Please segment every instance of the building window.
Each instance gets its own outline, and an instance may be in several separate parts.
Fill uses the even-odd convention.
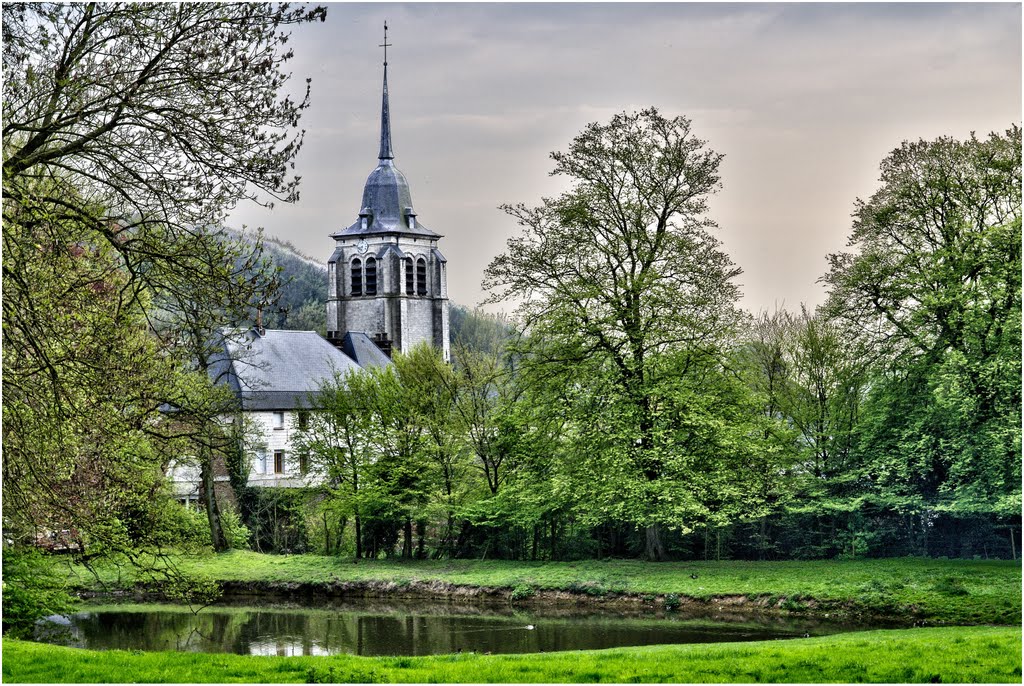
[[[377,291],[377,270],[376,259],[372,257],[367,257],[365,261],[365,295],[376,295]]]
[[[274,474],[280,474],[284,473],[284,464],[285,452],[282,450],[274,450]]]
[[[414,272],[414,267],[412,258],[404,258],[405,268],[406,290],[406,295],[415,295]]]
[[[261,448],[257,451],[255,468],[258,474],[265,474],[267,471],[267,454],[265,449]]]
[[[284,411],[274,411],[273,414],[273,429],[278,430],[284,429]]]
[[[426,260],[421,257],[417,260],[416,269],[417,294],[422,296],[427,294],[427,271]]]
[[[303,477],[308,473],[309,465],[309,455],[308,451],[304,451],[299,454],[299,467],[300,473]]]
[[[351,264],[351,294],[354,296],[362,295],[362,263],[360,259],[356,257]]]
[[[309,412],[304,410],[300,410],[297,414],[297,421],[298,429],[304,431],[308,429]]]

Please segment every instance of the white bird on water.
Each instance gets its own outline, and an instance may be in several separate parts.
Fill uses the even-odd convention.
[[[532,630],[536,627],[534,625],[530,624],[525,627],[528,630]]]

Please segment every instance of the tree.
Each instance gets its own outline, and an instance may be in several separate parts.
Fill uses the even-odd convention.
[[[362,558],[362,498],[371,466],[375,460],[369,436],[374,429],[372,410],[368,400],[376,390],[374,379],[361,371],[351,371],[345,374],[336,374],[334,378],[324,383],[310,398],[310,411],[305,429],[300,429],[295,436],[296,450],[309,455],[310,468],[313,473],[323,476],[332,499],[338,501],[344,514],[353,516],[355,531],[355,557]]]
[[[881,163],[881,188],[867,201],[857,200],[850,246],[857,251],[830,255],[828,314],[873,366],[872,387],[858,432],[866,484],[890,506],[917,512],[925,510],[1019,514],[1021,447],[1021,129],[1015,126],[1004,133],[960,141],[946,137],[931,141],[905,142]]]
[[[162,400],[178,391],[174,365],[157,354],[156,340],[147,334],[144,312],[137,304],[119,298],[127,280],[108,246],[89,247],[50,242],[39,227],[15,221],[4,225],[3,287],[4,449],[3,471],[5,527],[31,539],[39,531],[73,531],[78,549],[122,551],[126,545],[143,545],[155,531],[145,504],[161,492],[161,464],[168,459],[171,445],[154,443],[152,421]]]
[[[398,411],[412,416],[422,431],[420,447],[424,472],[419,479],[425,484],[426,501],[417,518],[419,541],[418,558],[423,556],[425,526],[432,516],[440,520],[441,532],[434,553],[436,557],[453,554],[456,529],[455,514],[466,502],[478,481],[471,478],[470,451],[458,420],[456,405],[461,387],[459,374],[444,360],[437,349],[422,342],[407,353],[397,355],[394,360],[402,390]]]
[[[863,367],[844,340],[841,328],[834,322],[827,319],[822,312],[811,313],[803,306],[800,316],[793,321],[792,359],[793,383],[790,387],[788,415],[800,433],[806,450],[805,469],[817,479],[832,478],[845,474],[851,466],[853,437],[865,391],[866,378]]]
[[[715,224],[705,216],[708,196],[719,187],[718,167],[722,158],[693,135],[686,117],[666,118],[653,108],[639,113],[617,115],[607,124],[591,124],[573,141],[568,152],[553,152],[554,174],[568,176],[574,187],[556,198],[544,198],[540,207],[508,206],[502,208],[525,229],[486,270],[485,286],[492,290],[491,300],[520,299],[519,316],[531,335],[546,340],[546,354],[532,361],[543,366],[568,368],[589,361],[619,407],[617,425],[603,454],[612,452],[630,486],[618,492],[629,493],[636,521],[647,529],[647,557],[661,560],[666,554],[658,528],[668,523],[655,494],[668,482],[680,487],[678,474],[666,474],[667,453],[656,429],[662,399],[658,393],[668,372],[686,375],[704,359],[714,359],[738,318],[734,305],[739,290],[731,281],[739,272],[708,232]],[[679,364],[663,365],[663,356],[672,353]]]
[[[103,514],[106,500],[157,482],[161,465],[190,438],[203,450],[223,405],[211,401],[208,380],[196,378],[209,354],[213,327],[240,321],[251,303],[273,291],[277,279],[260,256],[260,245],[232,239],[214,229],[238,200],[295,200],[298,180],[289,171],[303,138],[296,126],[309,96],[296,100],[280,94],[287,82],[286,26],[325,17],[325,10],[263,5],[6,3],[3,8],[3,192],[4,288],[14,296],[4,301],[4,412],[18,420],[4,425],[4,518],[20,518],[30,500],[35,508],[61,513],[70,497]],[[156,532],[143,516],[158,499],[154,493],[129,500],[144,511],[133,516],[141,531]],[[104,529],[79,511],[74,525],[97,536]],[[171,422],[159,410],[167,403],[180,409]],[[61,480],[64,491],[45,485],[50,478]],[[65,441],[33,443],[29,436]],[[49,473],[51,459],[66,467]]]

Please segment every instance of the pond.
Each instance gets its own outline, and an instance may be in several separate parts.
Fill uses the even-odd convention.
[[[523,653],[597,649],[625,646],[765,640],[828,634],[872,627],[754,615],[721,617],[712,611],[702,615],[634,610],[581,609],[574,607],[516,608],[506,604],[450,603],[408,600],[326,599],[306,604],[261,598],[256,606],[253,600],[227,600],[194,613],[187,607],[165,604],[89,604],[59,623],[37,625],[37,640],[92,649],[163,650],[288,656],[348,653],[368,656],[441,654],[473,651],[479,653]]]

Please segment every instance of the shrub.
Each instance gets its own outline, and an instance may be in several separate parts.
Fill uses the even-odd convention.
[[[599,583],[597,582],[572,582],[568,587],[569,590],[575,593],[580,593],[595,597],[601,597],[607,594],[608,590]]]
[[[933,584],[933,588],[936,592],[951,596],[963,596],[970,595],[968,591],[963,585],[963,580],[957,577],[947,576]]]
[[[535,592],[534,588],[527,584],[521,584],[514,587],[511,593],[510,600],[515,601],[524,600],[534,596]]]
[[[239,514],[233,509],[226,509],[221,514],[221,518],[223,530],[231,548],[236,549],[249,549],[250,532],[243,522]]]
[[[665,609],[669,611],[674,611],[678,609],[681,605],[681,600],[677,594],[668,594],[665,598]]]
[[[2,567],[3,576],[2,597],[2,624],[4,634],[13,637],[30,637],[35,621],[48,615],[67,612],[74,605],[74,599],[64,589],[64,580],[53,568],[53,561],[36,549],[4,545]]]

